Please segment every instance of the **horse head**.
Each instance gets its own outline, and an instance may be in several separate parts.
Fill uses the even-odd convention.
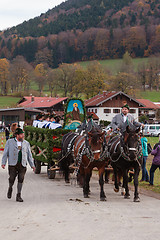
[[[89,143],[90,149],[94,157],[94,160],[99,160],[102,152],[103,150],[103,145],[105,132],[103,132],[98,129],[94,129],[90,132],[88,132],[89,139]]]
[[[124,148],[125,152],[129,157],[132,160],[136,160],[137,158],[137,154],[139,141],[139,137],[138,133],[140,132],[140,127],[138,128],[131,128],[128,126],[127,125],[126,130],[124,134]]]

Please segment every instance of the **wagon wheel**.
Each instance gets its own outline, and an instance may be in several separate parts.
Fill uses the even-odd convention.
[[[55,163],[53,161],[52,163],[48,163],[47,170],[47,174],[49,179],[55,179],[56,173],[56,171],[51,170],[53,171],[49,170]]]
[[[34,159],[35,167],[35,174],[40,174],[41,172],[41,161],[35,160]]]

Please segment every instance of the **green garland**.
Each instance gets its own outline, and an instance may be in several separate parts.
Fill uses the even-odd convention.
[[[65,105],[65,111],[64,116],[64,120],[63,129],[66,125],[66,117],[67,113],[68,105],[71,99],[72,100],[79,100],[83,103],[82,104],[84,111],[84,117],[83,122],[86,118],[86,111],[85,107],[84,102],[82,99],[78,98],[72,98],[68,99],[66,104]]]
[[[36,146],[33,152],[33,158],[36,160],[46,163],[50,163],[59,159],[60,157],[60,152],[53,153],[53,147],[57,148],[61,148],[62,136],[71,131],[67,130],[61,129],[49,130],[51,129],[42,129],[29,126],[27,126],[24,128],[25,132],[25,139],[30,143],[31,147],[34,146]],[[36,156],[40,153],[39,152],[38,146],[42,151],[45,149],[46,149],[45,156],[46,154],[46,158],[42,155],[40,156]],[[58,137],[54,139],[53,140],[53,136]]]

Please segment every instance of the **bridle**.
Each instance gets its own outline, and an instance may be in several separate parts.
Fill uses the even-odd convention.
[[[117,162],[122,156],[123,158],[123,159],[130,162],[135,160],[131,160],[129,155],[129,151],[133,151],[136,152],[136,160],[138,163],[140,166],[139,159],[141,158],[142,154],[142,147],[140,141],[138,141],[138,143],[136,147],[128,147],[127,141],[129,136],[129,134],[126,135],[128,136],[123,136],[120,132],[114,137],[113,138],[113,142],[110,143],[109,141],[108,146],[108,155],[112,162]],[[114,153],[116,156],[117,152],[116,152],[117,150],[119,144],[120,146],[120,152],[119,156],[117,156],[114,160]],[[112,149],[113,152],[111,153],[110,149]],[[122,142],[122,146],[121,144]]]

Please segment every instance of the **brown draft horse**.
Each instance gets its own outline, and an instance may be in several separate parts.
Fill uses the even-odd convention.
[[[112,165],[114,169],[115,179],[115,189],[119,190],[119,185],[117,179],[117,171],[120,169],[122,172],[123,180],[123,184],[125,188],[125,194],[124,198],[128,199],[130,197],[128,185],[128,173],[131,167],[132,168],[134,169],[134,185],[135,189],[134,194],[134,202],[139,202],[140,200],[138,190],[138,178],[142,163],[141,145],[139,141],[139,136],[138,134],[140,130],[140,128],[136,129],[132,129],[128,126],[127,126],[122,141],[119,136],[115,137],[115,139],[111,145],[109,150],[111,158]]]
[[[79,170],[81,178],[83,178],[83,190],[84,198],[88,198],[89,197],[90,189],[89,184],[92,173],[93,168],[97,168],[99,172],[100,195],[100,200],[102,201],[106,201],[106,196],[104,192],[104,182],[103,177],[105,169],[105,165],[106,163],[104,155],[104,135],[106,134],[98,129],[93,128],[91,132],[88,133],[88,144],[86,144],[86,138],[83,136],[78,136],[75,141],[74,144],[74,151],[73,153],[77,163],[79,160]]]

